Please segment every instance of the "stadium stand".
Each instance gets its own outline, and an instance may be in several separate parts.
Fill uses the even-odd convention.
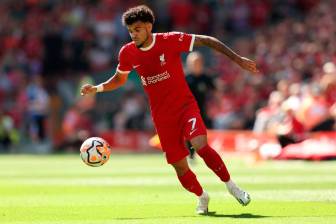
[[[160,32],[174,30],[192,33],[213,35],[222,40],[241,54],[256,60],[261,71],[260,75],[254,76],[247,74],[231,63],[226,58],[205,50],[200,49],[204,55],[207,72],[216,84],[216,90],[209,93],[207,105],[207,113],[214,127],[220,130],[251,130],[275,135],[284,144],[303,141],[309,132],[335,130],[336,105],[336,18],[333,11],[336,7],[336,1],[295,0],[291,1],[271,0],[250,1],[246,0],[227,1],[219,0],[166,0],[162,1],[104,0],[99,1],[5,0],[0,2],[0,107],[1,113],[0,140],[7,124],[15,134],[11,141],[6,140],[6,147],[12,148],[19,144],[41,145],[41,151],[49,151],[60,148],[74,150],[82,139],[88,136],[112,130],[123,131],[133,130],[154,132],[148,108],[144,106],[146,100],[137,77],[133,74],[125,87],[117,92],[99,95],[96,99],[90,96],[84,99],[79,96],[78,88],[86,79],[93,83],[102,81],[110,76],[117,63],[117,52],[122,45],[130,40],[126,29],[122,27],[120,16],[125,9],[136,4],[145,3],[152,7],[158,16],[155,31]]]

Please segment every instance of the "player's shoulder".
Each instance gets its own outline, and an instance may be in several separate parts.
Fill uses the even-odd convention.
[[[152,35],[155,35],[155,39],[158,40],[167,39],[167,37],[166,33],[155,33]]]
[[[156,37],[160,39],[167,40],[173,38],[180,38],[180,37],[185,35],[185,33],[176,31],[171,31],[167,32],[161,33],[156,33]]]

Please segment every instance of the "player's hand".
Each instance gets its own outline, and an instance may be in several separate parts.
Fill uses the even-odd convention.
[[[241,57],[238,63],[242,68],[250,72],[255,74],[259,73],[259,69],[258,71],[256,62],[253,61],[247,58],[243,57]]]
[[[81,89],[80,94],[83,96],[89,94],[95,94],[97,92],[97,88],[94,86],[90,84],[86,84],[82,86]]]

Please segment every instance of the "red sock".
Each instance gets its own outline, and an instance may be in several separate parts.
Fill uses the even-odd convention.
[[[217,152],[212,148],[208,145],[205,146],[197,151],[197,152],[201,158],[202,157],[206,164],[222,181],[226,182],[230,180],[230,175],[223,161]]]
[[[196,177],[194,173],[190,170],[188,170],[184,175],[180,176],[178,176],[178,178],[184,188],[190,192],[191,192],[197,195],[198,196],[202,195],[203,191],[203,190]]]

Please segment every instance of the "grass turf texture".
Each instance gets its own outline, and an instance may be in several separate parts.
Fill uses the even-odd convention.
[[[151,223],[159,224],[170,223],[246,223],[250,224],[277,223],[295,224],[300,223],[320,223],[327,224],[336,223],[336,161],[324,162],[303,162],[299,161],[263,162],[256,164],[250,164],[238,159],[227,158],[226,162],[234,179],[238,183],[251,194],[252,202],[248,207],[241,207],[228,193],[224,185],[205,167],[200,159],[192,166],[201,183],[211,196],[209,216],[199,216],[195,214],[196,200],[193,194],[186,192],[179,184],[171,167],[166,164],[164,158],[159,155],[112,155],[110,161],[102,167],[97,168],[86,166],[77,155],[47,156],[0,155],[0,223],[37,224],[70,224]]]

